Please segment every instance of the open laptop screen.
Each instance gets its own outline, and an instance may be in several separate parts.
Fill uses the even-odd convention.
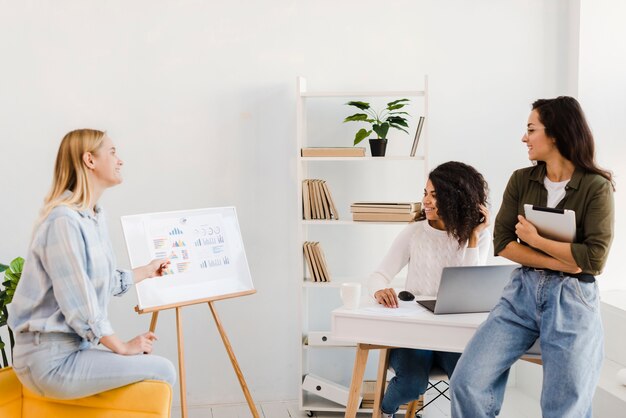
[[[489,312],[497,303],[505,286],[509,281],[512,273],[519,265],[514,264],[510,265],[473,266],[451,267],[443,268],[441,280],[436,301],[429,300],[416,301],[436,314]]]

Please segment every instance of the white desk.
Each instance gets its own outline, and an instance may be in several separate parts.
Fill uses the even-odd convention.
[[[435,315],[423,308],[415,302],[401,302],[400,308],[396,309],[385,308],[372,302],[364,302],[357,310],[335,309],[332,313],[332,334],[335,339],[357,344],[357,350],[350,390],[350,395],[345,416],[347,418],[355,418],[366,362],[370,349],[381,349],[381,359],[377,379],[373,417],[380,417],[380,403],[383,393],[387,367],[388,349],[396,347],[428,349],[437,351],[462,352],[480,324],[488,317],[487,313],[443,315]]]

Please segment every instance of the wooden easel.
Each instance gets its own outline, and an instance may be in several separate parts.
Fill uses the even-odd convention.
[[[260,417],[246,383],[242,372],[239,366],[231,345],[214,306],[214,301],[230,298],[253,294],[256,290],[245,291],[212,298],[197,300],[187,302],[144,309],[134,308],[140,314],[152,312],[150,327],[151,332],[155,332],[159,312],[168,309],[176,309],[176,315],[177,338],[178,350],[179,378],[181,405],[181,414],[182,418],[187,418],[186,386],[185,379],[184,354],[184,348],[182,328],[182,307],[192,305],[203,303],[207,303],[210,309],[222,340],[247,402],[253,418],[258,418]]]

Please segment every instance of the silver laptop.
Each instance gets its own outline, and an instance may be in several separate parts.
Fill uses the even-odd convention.
[[[494,308],[499,299],[504,288],[509,281],[511,274],[519,265],[514,264],[510,265],[473,266],[451,267],[443,268],[437,299],[425,300],[417,300],[418,303],[436,314],[451,314],[464,313],[487,312]]]

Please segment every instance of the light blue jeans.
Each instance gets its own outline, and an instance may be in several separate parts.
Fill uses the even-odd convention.
[[[398,410],[401,405],[416,399],[426,391],[428,383],[429,373],[431,369],[435,365],[439,367],[450,377],[455,368],[461,354],[426,350],[400,348],[391,350],[390,354],[389,363],[390,367],[394,369],[395,375],[391,380],[385,393],[381,406],[381,410],[387,414],[393,414]]]
[[[585,283],[561,273],[522,267],[513,272],[511,282],[505,287],[502,297],[485,322],[478,330],[461,357],[451,381],[452,418],[471,418],[494,417],[499,413],[503,399],[506,383],[511,365],[524,354],[538,337],[541,346],[543,366],[543,382],[541,400],[543,418],[591,418],[594,390],[598,380],[603,356],[603,334],[599,308],[599,295],[596,283]]]
[[[126,356],[95,348],[75,334],[59,333],[21,333],[16,335],[16,344],[13,357],[14,369],[19,379],[28,389],[41,396],[59,399],[72,399],[84,397],[147,379],[160,380],[173,385],[176,380],[176,371],[171,362],[165,358],[153,355],[136,355]]]

